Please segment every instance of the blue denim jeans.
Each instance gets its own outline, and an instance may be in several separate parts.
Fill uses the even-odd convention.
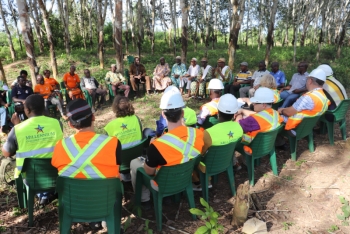
[[[4,107],[0,107],[0,125],[1,127],[5,125],[6,125],[6,120],[7,116],[6,109]]]
[[[287,91],[286,91],[284,91],[280,93],[281,100],[282,98],[284,101],[281,107],[281,108],[285,108],[290,106],[298,99],[300,95],[298,94],[291,93],[290,95]]]

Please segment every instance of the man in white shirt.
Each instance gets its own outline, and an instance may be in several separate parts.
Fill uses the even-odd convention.
[[[251,85],[249,86],[244,87],[240,88],[239,93],[240,91],[240,97],[243,98],[247,96],[247,93],[249,93],[249,98],[254,96],[255,91],[260,87],[260,80],[262,76],[266,74],[270,74],[270,72],[266,69],[266,65],[264,61],[260,61],[258,65],[258,70],[254,72],[254,73],[251,80]]]
[[[80,84],[83,91],[86,90],[88,91],[92,98],[93,108],[94,108],[96,100],[96,95],[100,96],[101,98],[97,107],[98,108],[100,108],[100,105],[104,103],[107,92],[107,91],[99,87],[100,86],[97,80],[93,77],[91,77],[89,69],[85,69],[84,72],[84,76],[81,80]]]
[[[188,97],[191,97],[191,83],[197,79],[198,74],[200,70],[200,66],[198,65],[197,64],[197,60],[196,58],[192,58],[191,60],[191,64],[187,72],[180,81],[180,90],[181,94],[183,92],[183,88],[186,82],[186,88],[188,91]]]

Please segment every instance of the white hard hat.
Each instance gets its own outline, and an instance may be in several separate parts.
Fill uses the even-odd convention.
[[[168,92],[176,93],[180,93],[180,91],[176,86],[170,85],[172,86],[168,86],[164,91],[163,95]]]
[[[224,87],[222,81],[218,79],[211,79],[207,88],[208,89],[215,89],[217,90],[224,89]]]
[[[273,103],[274,101],[274,94],[272,90],[268,88],[264,87],[259,87],[254,94],[254,97],[250,98],[250,101],[253,103]]]
[[[164,93],[161,99],[160,105],[160,109],[166,110],[168,109],[172,109],[181,108],[186,105],[185,104],[182,97],[180,92],[168,92]]]
[[[226,94],[222,96],[221,97],[218,104],[218,110],[223,113],[230,114],[235,114],[238,110],[239,109],[236,97],[231,94]]]
[[[325,73],[327,77],[333,75],[333,71],[331,67],[330,66],[326,64],[321,64],[323,65],[320,65],[316,68],[318,69],[322,69]]]
[[[313,70],[308,76],[308,77],[312,77],[323,81],[326,81],[326,73],[322,70],[324,69],[317,68]]]

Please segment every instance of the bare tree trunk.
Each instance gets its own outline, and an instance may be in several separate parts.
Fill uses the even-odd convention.
[[[247,17],[246,26],[247,28],[245,42],[246,46],[248,46],[248,34],[249,30],[250,14],[250,0],[248,0],[248,3],[247,8],[248,6]]]
[[[229,59],[228,66],[229,64],[231,70],[234,70],[234,62],[237,46],[238,39],[239,37],[239,33],[244,14],[245,6],[245,0],[231,0],[232,12],[232,18],[230,28],[229,49],[228,47],[229,53]]]
[[[90,50],[94,49],[93,48],[93,35],[92,18],[92,9],[94,8],[96,1],[97,0],[93,0],[90,5],[88,4],[85,5],[85,9],[88,15],[89,31],[89,38]]]
[[[98,42],[98,53],[100,64],[100,69],[103,69],[104,67],[104,39],[103,30],[105,19],[107,7],[107,0],[104,1],[104,8],[102,5],[102,0],[98,0],[97,3],[97,16],[98,20],[97,24]]]
[[[81,34],[83,38],[84,49],[86,50],[87,49],[86,36],[85,21],[83,15],[84,17],[84,7],[86,4],[86,0],[80,0],[80,18],[79,16],[81,27]]]
[[[172,24],[174,32],[172,40],[173,40],[173,54],[175,58],[176,55],[176,24],[175,13],[173,7],[172,0],[170,0],[169,1],[170,12],[171,16]],[[173,0],[174,1],[176,0]]]
[[[50,51],[50,55],[52,71],[54,78],[57,79],[58,75],[58,71],[56,58],[54,46],[52,33],[51,28],[49,21],[49,14],[46,8],[46,6],[43,0],[38,0],[39,6],[42,14],[45,27],[46,31],[47,40],[49,45]]]
[[[205,57],[209,56],[208,55],[209,40],[210,32],[210,24],[209,20],[211,17],[211,6],[209,6],[209,12],[207,12],[206,1],[207,0],[202,0],[201,2],[203,14],[204,14],[205,30]]]
[[[258,35],[258,49],[259,51],[262,44],[262,25],[263,25],[262,21],[264,4],[264,0],[259,0],[260,2],[259,20]]]
[[[298,16],[296,16],[296,10],[297,12],[296,8],[297,6],[296,2],[299,0],[293,0],[293,9],[292,13],[293,21],[293,43],[292,43],[294,47],[293,56],[293,63],[296,63],[296,52],[297,38],[298,20]]]
[[[69,25],[69,17],[68,8],[67,4],[68,0],[57,0],[59,13],[64,29],[64,38],[66,54],[70,54],[70,42]]]
[[[17,25],[17,21],[16,14],[13,7],[12,3],[13,3],[12,1],[8,0],[8,6],[11,12],[11,15],[14,22],[14,26],[15,25]],[[21,38],[18,27],[16,26],[15,29],[16,27],[16,32],[20,46],[21,51],[23,51],[22,41]]]
[[[265,64],[268,65],[269,63],[270,54],[271,48],[273,45],[273,36],[274,30],[275,18],[277,10],[278,0],[273,0],[273,6],[269,9],[271,9],[270,20],[269,29],[268,27],[267,42],[265,56]]]
[[[139,58],[141,55],[142,45],[144,38],[144,31],[143,22],[142,5],[142,0],[138,0],[138,14],[137,18],[138,26],[138,43],[137,41],[138,54]]]
[[[155,4],[156,0],[151,0],[152,12],[152,18],[151,35],[151,51],[152,55],[154,55],[155,39]]]
[[[115,0],[115,13],[116,17],[115,24],[115,38],[114,38],[116,46],[116,61],[117,69],[120,71],[118,72],[123,72],[123,54],[122,31],[122,24],[123,18],[122,20],[123,6],[123,0]]]
[[[21,29],[26,49],[28,63],[30,68],[32,85],[36,85],[36,75],[39,71],[38,70],[37,64],[35,59],[34,48],[32,41],[33,41],[33,35],[30,26],[30,22],[28,10],[28,6],[26,2],[21,0],[16,0],[18,8],[19,17],[21,26]]]
[[[130,16],[128,22],[129,20],[129,24],[131,32],[132,42],[133,48],[135,48],[135,42],[136,40],[134,30],[134,26],[133,28],[134,22],[133,24],[134,20],[133,9],[132,5],[132,1],[131,0],[127,0],[129,1],[129,8]]]
[[[183,63],[186,63],[187,57],[188,38],[188,17],[189,7],[188,0],[181,0],[180,5],[182,13],[182,29],[181,38],[182,48],[181,55],[181,59]]]
[[[4,84],[7,84],[7,80],[6,77],[2,63],[2,61],[0,58],[0,80],[3,81]]]
[[[3,19],[3,23],[7,37],[10,50],[12,60],[15,61],[16,57],[16,52],[13,45],[12,40],[11,34],[8,28],[8,26],[6,20],[4,11],[2,7],[3,4],[2,4],[0,0],[0,8],[1,18]]]
[[[128,25],[129,19],[129,1],[131,0],[126,0],[126,13],[125,11],[126,16],[125,16],[127,23],[125,24],[126,28],[124,32],[125,44],[125,49],[127,55],[129,52],[128,41],[129,43],[129,23]]]
[[[42,39],[41,29],[40,28],[40,23],[41,25],[40,19],[38,15],[37,8],[37,2],[34,0],[34,2],[31,0],[29,0],[30,10],[29,12],[31,17],[33,20],[34,24],[34,28],[36,36],[38,41],[39,49],[40,53],[43,53],[44,51],[44,43]]]

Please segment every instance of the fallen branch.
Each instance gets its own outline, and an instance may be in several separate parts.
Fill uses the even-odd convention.
[[[258,212],[292,212],[289,210],[258,210],[260,211],[255,211]]]
[[[333,187],[310,187],[313,189],[339,189],[341,188]]]
[[[19,228],[32,229],[37,229],[37,227],[33,227],[21,226],[7,226],[5,225],[6,228]]]
[[[174,222],[175,221],[178,219],[178,218],[180,210],[182,205],[182,201],[181,201],[177,212],[175,218]]]
[[[265,189],[263,190],[250,192],[250,194],[255,194],[260,193],[271,190],[269,189]]]

